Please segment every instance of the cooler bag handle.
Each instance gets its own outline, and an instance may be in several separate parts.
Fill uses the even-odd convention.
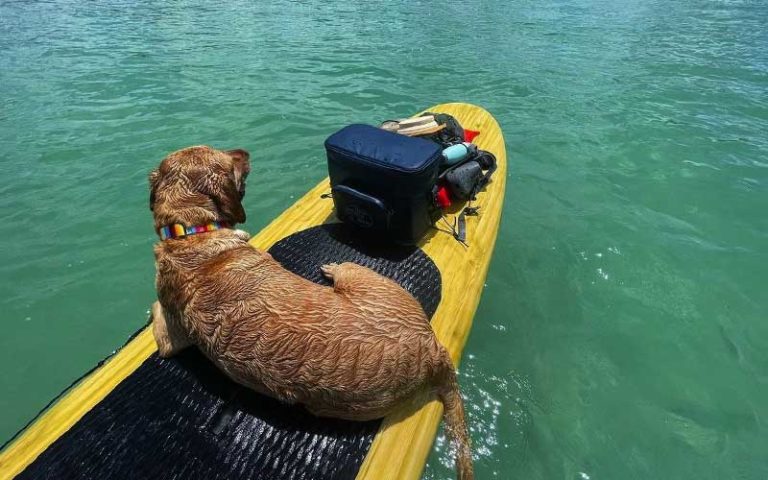
[[[341,221],[353,224],[361,228],[371,230],[387,230],[390,224],[391,210],[383,201],[371,195],[359,191],[346,185],[337,185],[332,188],[332,194],[337,216]]]

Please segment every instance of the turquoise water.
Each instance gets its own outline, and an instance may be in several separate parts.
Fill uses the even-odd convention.
[[[385,4],[378,3],[254,5],[248,2],[70,2],[0,4],[0,216],[3,226],[0,260],[0,365],[0,439],[8,438],[63,388],[143,325],[153,296],[152,229],[145,176],[168,151],[193,144],[249,149],[254,169],[246,198],[247,230],[256,232],[325,174],[322,140],[340,125],[404,116],[441,101],[466,101],[483,105],[497,117],[505,132],[510,169],[504,217],[486,289],[464,357],[461,378],[473,432],[478,478],[573,479],[765,479],[768,475],[768,145],[768,8],[763,1],[608,1],[571,2],[486,1]],[[424,473],[427,479],[453,478],[450,456],[440,436]]]

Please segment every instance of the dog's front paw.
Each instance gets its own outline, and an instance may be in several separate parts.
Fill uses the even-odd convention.
[[[246,232],[240,229],[235,229],[234,231],[235,235],[243,240],[247,241],[250,240],[251,236]]]
[[[152,304],[149,319],[150,323],[151,322],[158,318],[164,319],[162,307],[159,301],[156,301]]]
[[[332,263],[321,266],[321,270],[324,276],[330,280],[332,281],[334,280],[334,276],[336,269],[340,266],[336,263]]]

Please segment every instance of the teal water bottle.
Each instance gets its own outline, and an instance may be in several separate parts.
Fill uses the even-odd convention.
[[[443,150],[442,154],[444,158],[442,163],[446,166],[451,166],[465,159],[468,155],[477,153],[477,146],[471,143],[463,142],[449,147]]]

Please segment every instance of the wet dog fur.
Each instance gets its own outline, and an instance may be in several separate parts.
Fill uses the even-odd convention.
[[[334,282],[332,287],[318,285],[284,269],[271,256],[248,245],[248,235],[240,230],[225,229],[160,241],[155,245],[157,302],[152,306],[152,326],[160,356],[168,357],[193,344],[231,379],[256,391],[288,403],[299,403],[316,415],[355,420],[368,420],[385,416],[403,402],[427,390],[442,400],[447,430],[457,446],[457,471],[460,479],[473,479],[470,445],[455,369],[446,350],[439,344],[419,303],[399,285],[367,268],[351,263],[323,265],[322,273]],[[170,153],[150,175],[150,204],[156,230],[176,222],[190,227],[218,221],[235,225],[247,219],[241,203],[249,170],[249,154],[243,150],[220,151],[206,146],[194,146]]]

